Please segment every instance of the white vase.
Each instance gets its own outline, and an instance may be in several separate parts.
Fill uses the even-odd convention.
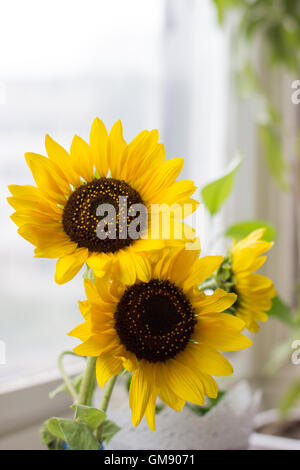
[[[114,450],[119,449],[179,450],[200,450],[247,449],[249,436],[253,430],[254,418],[257,412],[260,399],[260,392],[252,393],[249,386],[246,382],[240,382],[229,390],[216,406],[203,416],[199,416],[186,407],[180,413],[165,407],[156,417],[156,433],[151,431],[144,420],[136,429],[132,427],[130,414],[127,403],[121,406],[119,410],[111,411],[110,418],[123,428],[106,448]]]
[[[291,438],[277,436],[254,432],[250,437],[249,444],[250,448],[257,450],[300,450],[300,440]],[[254,421],[256,430],[262,426],[280,421],[279,411],[273,408],[272,410],[268,410],[258,414]],[[290,420],[300,420],[300,410],[292,410],[290,414],[291,416]]]

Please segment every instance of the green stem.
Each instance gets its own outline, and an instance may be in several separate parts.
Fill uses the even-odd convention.
[[[119,376],[112,376],[107,383],[102,399],[100,406],[100,410],[104,411],[106,413],[110,400],[113,390],[115,384],[118,377]],[[103,422],[98,428],[96,432],[96,436],[99,442],[101,442],[102,434]]]
[[[104,391],[100,407],[100,410],[106,412],[112,393],[114,386],[118,377],[117,375],[112,377],[111,377],[108,382]]]
[[[210,289],[212,290],[216,290],[218,288],[218,284],[215,278],[211,278],[204,282],[199,286],[199,290],[202,291]]]
[[[59,355],[58,360],[58,367],[60,371],[67,388],[70,393],[72,397],[74,402],[76,402],[78,398],[76,391],[72,383],[63,366],[63,359],[65,355],[76,355],[71,351],[64,351]]]
[[[97,357],[89,357],[87,360],[86,368],[80,389],[78,400],[78,404],[81,405],[87,405],[89,400],[89,395],[90,389],[93,383],[95,375],[95,369],[96,365]]]

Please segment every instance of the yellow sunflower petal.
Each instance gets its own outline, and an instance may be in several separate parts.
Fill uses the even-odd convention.
[[[94,357],[99,356],[103,349],[98,337],[90,337],[83,343],[79,345],[73,349],[74,353],[80,356],[92,356]]]
[[[199,378],[192,370],[181,363],[173,359],[167,360],[166,369],[166,374],[168,382],[170,386],[179,397],[187,401],[189,401],[198,405],[203,405],[205,400],[204,397],[204,389],[202,384]]]
[[[88,316],[90,311],[90,305],[88,301],[78,301],[78,303],[79,309],[84,319],[87,319]]]
[[[52,227],[43,226],[36,223],[25,223],[18,229],[18,233],[25,239],[34,245],[40,248],[47,248],[50,246],[54,246],[58,247],[64,244],[69,242],[69,238],[65,234],[62,229],[58,224],[56,226]]]
[[[62,209],[54,202],[50,200],[41,192],[39,188],[31,185],[9,185],[8,188],[11,193],[13,197],[6,198],[15,210],[19,210],[25,213],[30,213],[33,209],[42,211],[50,216],[62,216]]]
[[[149,169],[149,171],[145,177],[142,190],[144,196],[146,200],[150,199],[155,198],[156,192],[160,191],[164,188],[172,185],[180,173],[182,169],[184,161],[182,158],[174,158],[164,162],[159,166],[155,168]]]
[[[198,362],[197,357],[196,350],[187,347],[184,351],[177,355],[176,360],[187,367],[191,369],[195,372],[202,384],[204,391],[206,395],[212,398],[216,398],[218,393],[218,387],[215,381],[211,376],[207,374],[202,372]]]
[[[192,268],[191,272],[184,283],[184,289],[188,290],[193,287],[199,285],[203,282],[216,271],[221,264],[223,262],[224,258],[220,256],[207,256],[199,259]]]
[[[86,260],[88,256],[88,250],[84,248],[76,249],[76,250],[73,254],[67,255],[63,257],[58,259],[56,266],[55,281],[59,284],[63,284],[67,282],[73,278],[79,271],[82,267]]]
[[[138,189],[141,184],[139,180],[140,178],[144,178],[145,174],[149,169],[154,163],[157,165],[163,162],[164,158],[164,152],[160,145],[158,145],[158,130],[154,130],[150,132],[144,130],[136,136],[130,143],[128,146],[128,155],[127,162],[122,172],[124,178],[135,184]]]
[[[250,346],[252,342],[250,339],[240,333],[245,326],[244,322],[233,316],[228,314],[222,314],[220,315],[216,315],[199,317],[194,331],[193,338],[198,342],[208,344],[218,350],[225,351],[232,351],[244,349]]]
[[[34,249],[35,257],[42,258],[49,258],[51,259],[60,258],[67,255],[72,254],[76,250],[77,244],[76,244],[72,242],[68,242],[64,243],[59,244],[61,245],[55,246],[50,246],[39,248],[41,247]]]
[[[95,166],[98,173],[100,177],[106,177],[108,170],[107,150],[108,138],[108,134],[105,126],[103,122],[97,117],[92,124],[90,135],[90,145],[94,153],[95,159]]]
[[[148,402],[145,412],[145,417],[148,425],[151,430],[151,431],[155,432],[155,419],[156,407],[156,403],[157,395],[154,389],[152,389]]]
[[[197,344],[193,343],[189,343],[188,347],[191,352],[197,357],[197,363],[200,371],[206,374],[214,376],[228,376],[233,373],[233,369],[231,365],[227,359],[220,353],[215,349],[209,345],[205,343],[201,343]]]
[[[50,228],[56,228],[58,223],[60,222],[60,218],[54,214],[54,217],[46,215],[48,214],[36,210],[35,212],[34,210],[30,213],[25,213],[20,211],[13,213],[10,217],[15,224],[19,227],[26,223],[29,223],[33,221],[38,224],[44,225]],[[58,231],[60,228],[58,226]]]
[[[163,402],[168,406],[173,409],[177,411],[181,411],[185,404],[185,400],[181,398],[177,395],[174,392],[170,387],[167,381],[166,372],[166,367],[167,367],[165,363],[157,363],[157,388],[158,394]]]
[[[57,203],[63,204],[64,205],[66,201],[66,196],[72,191],[66,180],[63,179],[59,174],[58,167],[51,161],[47,158],[33,153],[26,153],[25,156],[26,161],[32,173],[34,179],[37,185],[41,191]]]
[[[119,357],[122,362],[123,366],[127,371],[132,372],[139,367],[139,363],[135,355],[126,349],[122,345],[119,349],[119,353],[115,355],[117,356],[115,357]]]
[[[94,175],[94,171],[93,166],[94,165],[93,158],[93,154],[89,146],[83,139],[76,135],[75,135],[72,142],[71,147],[71,157],[72,165],[77,174],[82,177],[85,181],[89,182],[93,180]]]
[[[88,257],[87,262],[88,266],[92,269],[95,275],[96,276],[100,278],[104,277],[107,273],[109,269],[112,262],[112,258],[104,253],[100,253],[96,255],[92,255]]]
[[[84,280],[84,287],[86,295],[88,300],[92,301],[93,300],[97,300],[98,296],[99,296],[98,293],[96,286],[90,279],[86,278]]]
[[[134,266],[136,272],[136,276],[140,281],[145,282],[149,282],[151,278],[152,270],[151,272],[151,267],[148,259],[143,255],[136,253],[132,253],[131,256],[131,260]]]
[[[69,336],[76,337],[82,341],[87,341],[91,335],[91,332],[89,324],[86,322],[84,322],[76,327],[68,333]]]
[[[192,201],[189,200],[191,195],[196,191],[197,187],[195,186],[193,181],[187,180],[180,180],[182,181],[177,181],[170,186],[164,189],[153,197],[152,203],[162,203],[171,204],[188,203],[192,204]],[[192,209],[188,214],[187,210],[183,218],[187,217],[187,216],[194,211]],[[196,201],[193,201],[194,205],[195,205],[194,210],[200,204]]]
[[[107,353],[103,353],[97,358],[96,367],[96,375],[97,381],[100,387],[103,388],[106,382],[112,377],[119,374],[122,368],[122,361],[118,358],[114,357],[111,351]]]
[[[58,165],[61,170],[64,174],[66,179],[75,187],[80,185],[80,178],[73,168],[70,156],[66,150],[56,142],[47,134],[45,138],[45,143],[46,151],[50,159],[51,160]]]
[[[129,405],[132,411],[132,422],[135,427],[139,424],[144,415],[151,393],[151,383],[148,382],[149,378],[146,373],[146,369],[140,367],[133,372],[129,393]]]
[[[123,131],[121,122],[119,119],[113,126],[110,132],[108,140],[108,161],[111,172],[111,176],[118,179],[120,176],[121,166],[125,163],[127,155],[127,145],[123,137]]]
[[[137,275],[135,264],[132,262],[132,258],[129,254],[124,251],[118,255],[119,269],[120,280],[123,284],[128,285],[132,285],[135,283]]]
[[[237,299],[237,295],[233,293],[228,293],[221,289],[216,289],[212,295],[208,295],[203,292],[199,294],[195,294],[193,303],[196,308],[198,313],[203,314],[213,312],[223,312],[229,308],[235,303]]]

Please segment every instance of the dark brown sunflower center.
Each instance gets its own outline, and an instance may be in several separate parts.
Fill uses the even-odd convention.
[[[183,291],[174,284],[168,281],[162,281],[154,279],[147,283],[140,283],[127,288],[118,305],[115,314],[115,328],[123,345],[140,359],[145,359],[151,362],[165,361],[176,356],[180,351],[184,350],[194,331],[195,319],[193,307]]]
[[[77,188],[72,194],[68,200],[63,213],[63,228],[72,241],[78,243],[78,247],[83,247],[87,248],[91,251],[108,253],[109,252],[115,252],[131,244],[133,240],[129,235],[127,229],[138,215],[129,215],[136,213],[131,209],[136,204],[144,204],[138,192],[123,181],[110,178],[96,179]]]

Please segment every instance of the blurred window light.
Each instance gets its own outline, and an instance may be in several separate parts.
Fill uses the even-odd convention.
[[[68,149],[75,133],[87,139],[91,122],[95,116],[100,116],[109,128],[120,117],[124,125],[124,134],[127,142],[143,129],[160,128],[161,141],[165,143],[167,157],[182,156],[186,157],[185,175],[202,185],[204,173],[206,178],[214,176],[221,165],[224,131],[225,82],[224,77],[225,61],[223,39],[218,27],[210,0],[80,0],[13,1],[1,3],[0,30],[0,44],[5,44],[0,53],[0,157],[1,163],[0,186],[3,195],[8,196],[7,184],[32,184],[33,180],[22,156],[27,151],[44,154],[44,135],[48,133]],[[80,275],[65,286],[57,286],[54,281],[55,260],[34,259],[32,246],[18,235],[16,227],[8,217],[12,212],[4,197],[0,201],[2,243],[0,247],[1,340],[6,343],[7,363],[0,366],[0,384],[21,376],[26,376],[55,366],[56,356],[64,349],[71,349],[76,343],[65,334],[81,321],[76,300],[85,299]]]

